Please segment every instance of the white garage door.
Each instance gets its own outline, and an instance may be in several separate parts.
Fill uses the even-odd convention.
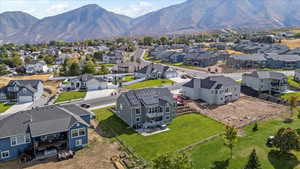
[[[33,102],[32,101],[32,97],[30,96],[20,96],[19,99],[19,103]]]
[[[88,84],[87,85],[87,90],[98,90],[99,88],[99,84],[97,83],[90,83]]]

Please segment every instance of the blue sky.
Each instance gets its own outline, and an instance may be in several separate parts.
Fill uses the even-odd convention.
[[[36,17],[41,18],[48,16],[52,16],[58,14],[89,4],[97,4],[102,7],[106,9],[117,13],[126,15],[131,17],[135,17],[140,16],[146,13],[160,9],[171,5],[180,3],[186,0],[0,0],[0,13],[7,11],[21,11],[26,12]]]

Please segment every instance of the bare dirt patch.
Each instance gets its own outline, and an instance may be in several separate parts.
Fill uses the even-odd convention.
[[[202,102],[198,102],[192,101],[188,103],[191,108],[195,109],[199,112],[224,124],[234,126],[240,128],[245,126],[255,121],[266,119],[279,114],[286,112],[287,108],[286,106],[281,105],[268,102],[255,98],[247,96],[242,96],[239,100],[233,103],[230,103],[226,105],[218,106],[212,106]]]
[[[285,39],[284,41],[283,39],[281,43],[288,46],[290,49],[294,49],[300,47],[300,39]]]
[[[115,169],[110,159],[113,156],[118,155],[122,152],[119,151],[119,144],[115,142],[112,142],[99,136],[95,131],[90,129],[89,132],[89,146],[77,152],[76,153],[73,159],[62,161],[59,162],[55,160],[51,161],[47,160],[29,165],[24,165],[18,164],[17,160],[1,163],[0,164],[0,169],[16,169],[20,168],[35,169]]]

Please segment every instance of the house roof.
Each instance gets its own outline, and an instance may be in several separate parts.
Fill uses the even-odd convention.
[[[14,83],[16,83],[18,86],[27,88],[28,89],[33,92],[36,92],[38,88],[38,84],[43,81],[39,80],[12,80],[10,81],[9,82],[7,86],[12,85]]]
[[[139,70],[138,73],[147,74],[151,74],[149,73],[155,72],[162,73],[162,74],[167,70],[170,68],[167,66],[166,66],[159,64],[150,64],[146,66]]]
[[[90,80],[94,79],[100,82],[105,81],[101,78],[99,78],[89,74],[85,74],[78,76],[72,79],[69,80],[72,81],[77,81],[78,80],[82,82],[86,82]]]
[[[300,56],[298,55],[282,55],[274,54],[270,54],[266,56],[266,58],[278,61],[289,62],[299,62],[300,60]]]
[[[248,74],[244,74],[244,76],[248,76],[255,77],[261,79],[280,79],[278,80],[283,79],[288,77],[284,74],[279,72],[271,71],[255,71],[253,72]]]
[[[240,85],[235,81],[232,79],[228,77],[222,76],[208,76],[210,77],[202,78],[194,78],[190,81],[183,85],[184,87],[195,88],[213,89],[219,89],[223,87],[238,86]]]
[[[136,106],[143,104],[144,105],[150,105],[162,103],[171,103],[173,102],[173,98],[171,93],[170,92],[167,88],[145,88],[143,89],[135,90],[131,90],[123,94],[128,101],[131,105]]]
[[[232,55],[229,57],[237,60],[252,61],[266,61],[264,54],[235,54],[233,55]]]
[[[14,114],[8,115],[0,116],[0,138],[3,138],[21,134],[25,134],[26,132],[30,131],[32,137],[35,137],[43,135],[66,131],[76,123],[78,122],[84,125],[89,126],[78,114],[84,114],[74,105],[62,106],[54,105],[50,105],[52,106],[47,106],[25,111],[21,111]]]

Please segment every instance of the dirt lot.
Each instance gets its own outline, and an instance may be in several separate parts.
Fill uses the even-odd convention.
[[[3,86],[4,86],[11,80],[42,80],[44,83],[44,87],[50,89],[52,94],[55,94],[57,92],[57,88],[59,81],[48,81],[48,78],[52,75],[50,74],[43,74],[41,75],[24,76],[7,77],[3,77],[5,76],[0,77],[0,87]]]
[[[275,104],[247,96],[242,96],[238,101],[221,106],[207,106],[207,104],[202,102],[193,102],[195,101],[188,102],[189,106],[205,115],[214,119],[227,125],[235,126],[239,128],[244,126],[254,121],[265,119],[272,116],[280,114],[287,111],[287,107],[281,105]]]
[[[100,136],[93,130],[89,130],[89,140],[90,142],[88,147],[78,151],[73,159],[58,162],[54,160],[50,161],[48,160],[26,166],[20,166],[16,161],[12,161],[3,163],[0,163],[0,169],[17,169],[21,168],[32,169],[115,169],[113,165],[110,160],[112,156],[120,154],[119,147],[118,143],[109,141],[104,139]]]
[[[285,40],[282,40],[282,44],[287,45],[290,49],[294,49],[300,47],[300,39],[289,39]]]

